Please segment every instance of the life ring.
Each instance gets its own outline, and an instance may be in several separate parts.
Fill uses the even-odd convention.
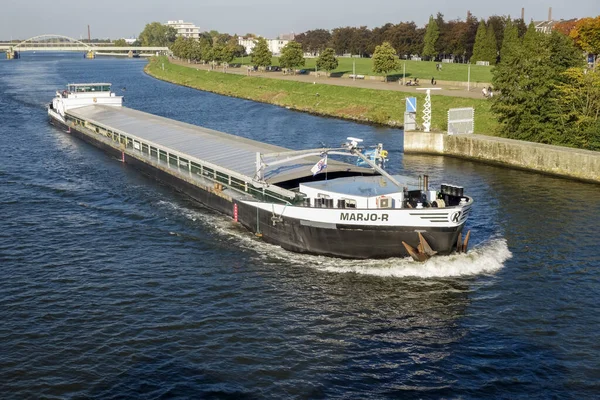
[[[93,102],[96,103],[97,102],[97,98],[93,98]]]

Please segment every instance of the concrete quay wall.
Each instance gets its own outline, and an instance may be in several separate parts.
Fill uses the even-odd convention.
[[[404,153],[439,154],[505,165],[521,169],[526,169],[559,176],[600,183],[600,152],[575,149],[488,136],[469,134],[448,135],[443,133],[404,132]]]

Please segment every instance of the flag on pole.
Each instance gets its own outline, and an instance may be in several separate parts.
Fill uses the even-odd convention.
[[[323,171],[327,166],[327,153],[324,157],[317,162],[311,169],[311,171],[313,174],[313,176]]]

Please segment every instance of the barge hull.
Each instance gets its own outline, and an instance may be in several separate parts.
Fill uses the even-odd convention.
[[[383,230],[379,227],[355,226],[339,224],[328,228],[311,226],[309,222],[287,217],[274,218],[272,213],[253,206],[248,202],[240,201],[208,186],[202,187],[191,183],[163,169],[130,155],[75,127],[70,127],[57,119],[49,117],[52,124],[115,157],[124,161],[149,176],[170,186],[205,206],[230,217],[234,217],[234,204],[238,209],[238,222],[250,231],[259,235],[265,242],[276,245],[293,252],[348,258],[361,259],[401,257],[409,256],[401,242],[403,241],[415,247],[419,244],[417,231],[421,232],[430,245],[442,255],[452,253],[464,225],[448,228],[429,228],[425,230],[419,227],[391,227]]]

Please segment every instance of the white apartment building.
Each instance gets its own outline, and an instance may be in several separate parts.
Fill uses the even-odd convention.
[[[281,49],[289,42],[289,40],[275,39],[266,39],[269,49],[273,55],[278,55],[281,53]],[[246,50],[246,54],[250,54],[255,45],[255,38],[250,38],[238,37],[238,44],[243,46]]]
[[[168,21],[165,25],[175,28],[177,32],[177,36],[181,36],[186,38],[190,38],[199,39],[200,33],[200,28],[195,26],[192,22],[185,22],[182,20],[177,20],[175,21]]]

